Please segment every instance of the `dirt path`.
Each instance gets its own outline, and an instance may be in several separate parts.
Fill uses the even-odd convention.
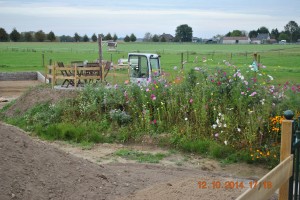
[[[233,199],[243,192],[248,186],[249,179],[240,178],[221,170],[216,170],[218,166],[202,168],[206,163],[212,166],[217,163],[211,162],[204,162],[201,164],[192,165],[196,158],[186,161],[186,166],[178,166],[170,160],[182,156],[177,154],[172,155],[160,164],[141,164],[115,157],[112,153],[118,149],[123,148],[133,148],[138,149],[143,147],[126,147],[122,145],[110,144],[100,144],[88,150],[83,150],[82,148],[59,142],[50,143],[31,138],[23,131],[15,127],[0,123],[0,175],[1,179],[0,186],[0,199],[111,199],[152,199],[156,200],[177,199],[218,199]],[[228,189],[224,189],[226,181],[243,182],[245,186],[244,190],[240,188]],[[208,188],[199,189],[198,181],[206,182]],[[213,181],[219,181],[223,188],[212,188]],[[152,151],[148,146],[144,151]],[[200,163],[201,158],[197,158]],[[160,149],[155,151],[164,151]]]

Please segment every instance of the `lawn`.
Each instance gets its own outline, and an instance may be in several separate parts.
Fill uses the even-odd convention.
[[[163,70],[172,73],[174,66],[181,67],[181,58],[183,54],[183,61],[187,61],[183,68],[188,70],[194,67],[203,67],[201,66],[217,67],[226,60],[240,68],[248,67],[253,61],[253,53],[259,53],[261,63],[267,67],[266,72],[270,74],[280,83],[287,81],[291,81],[295,83],[299,83],[300,71],[300,45],[212,45],[189,43],[123,43],[119,42],[116,52],[108,51],[106,45],[103,51],[103,57],[107,60],[112,60],[115,64],[119,58],[126,58],[129,52],[134,52],[157,53],[161,55],[161,61]],[[25,71],[43,71],[43,64],[48,65],[51,59],[52,62],[61,61],[68,63],[75,60],[84,60],[93,61],[98,58],[98,43],[45,43],[0,43],[0,72]],[[201,62],[204,57],[208,62]]]

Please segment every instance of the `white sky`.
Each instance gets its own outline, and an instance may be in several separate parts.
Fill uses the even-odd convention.
[[[73,36],[75,32],[82,36],[86,33],[90,38],[93,33],[113,34],[116,33],[118,37],[123,37],[132,33],[141,38],[148,32],[155,34],[169,33],[175,35],[176,27],[182,24],[188,24],[193,30],[193,37],[210,38],[218,34],[224,34],[235,29],[248,31],[256,30],[262,26],[266,26],[269,30],[276,28],[281,32],[287,23],[292,20],[297,22],[300,26],[300,0],[246,0],[210,0],[206,1],[198,0],[153,0],[149,1],[139,0],[85,0],[87,1],[72,0],[0,0],[0,26],[10,33],[15,27],[19,32],[28,31],[37,31],[42,30],[48,34],[51,30],[57,35],[68,35]]]

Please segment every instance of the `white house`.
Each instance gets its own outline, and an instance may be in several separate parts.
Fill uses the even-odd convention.
[[[248,37],[223,37],[223,39],[222,43],[225,44],[249,44],[250,42],[250,38]]]

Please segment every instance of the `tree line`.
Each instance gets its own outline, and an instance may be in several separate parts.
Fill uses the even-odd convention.
[[[60,36],[56,36],[54,32],[50,31],[49,33],[45,33],[44,31],[40,30],[36,32],[31,31],[29,32],[21,32],[23,33],[18,32],[16,28],[15,28],[10,32],[12,33],[7,33],[5,29],[0,27],[0,42],[6,42],[10,41],[15,42],[46,42],[44,41],[51,42],[87,42],[91,41],[96,42],[98,38],[95,33],[89,38],[86,34],[84,36],[80,36],[77,32],[72,36],[64,35]],[[101,34],[100,35],[102,36],[103,40],[111,40],[115,41],[119,38],[118,37],[115,33],[113,36],[109,33],[107,35]]]
[[[17,42],[21,41],[30,42],[34,41],[41,42],[48,41],[52,42],[56,41],[65,42],[87,42],[91,41],[95,42],[97,41],[97,37],[95,33],[89,38],[86,34],[84,36],[80,36],[77,32],[72,36],[64,35],[57,37],[52,30],[47,34],[41,30],[34,32],[27,32],[19,33],[15,27],[9,35],[4,28],[0,28],[0,42],[5,42],[10,41]],[[264,25],[256,30],[252,30],[248,33],[245,31],[239,30],[235,30],[231,31],[224,35],[217,35],[213,38],[221,38],[225,36],[229,37],[246,36],[250,38],[256,38],[260,34],[270,34],[271,39],[275,39],[278,41],[285,40],[288,42],[297,42],[300,38],[300,28],[298,24],[294,21],[290,21],[284,26],[284,30],[280,32],[275,28],[270,31]],[[156,34],[153,35],[149,32],[146,33],[142,41],[149,42],[164,42],[168,41],[177,42],[191,42],[193,38],[193,28],[186,24],[182,24],[177,27],[175,31],[175,38],[169,34],[165,34],[160,35]],[[111,40],[115,41],[118,40],[118,36],[115,33],[113,36],[109,33],[105,34],[100,34],[104,40]],[[127,35],[123,38],[124,42],[134,42],[137,40],[136,36],[132,33],[131,35]],[[169,36],[173,38],[165,38],[169,35]]]

